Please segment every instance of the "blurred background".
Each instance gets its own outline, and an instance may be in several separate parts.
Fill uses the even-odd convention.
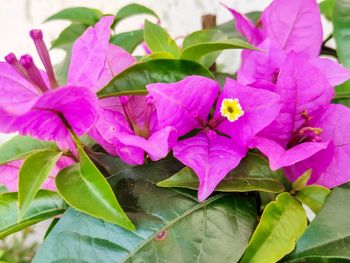
[[[63,21],[55,21],[44,23],[45,19],[51,15],[65,8],[79,6],[83,6],[98,9],[105,13],[114,14],[122,7],[131,3],[138,3],[146,6],[152,9],[158,14],[161,19],[161,25],[167,29],[173,38],[185,36],[194,31],[201,29],[201,16],[205,14],[215,14],[217,17],[217,25],[232,19],[230,13],[220,5],[220,2],[225,4],[243,13],[247,13],[253,11],[263,10],[272,0],[133,0],[36,0],[0,0],[0,53],[1,59],[10,52],[14,52],[18,56],[27,53],[32,54],[37,61],[38,59],[34,46],[28,34],[29,30],[35,28],[39,28],[43,30],[46,43],[50,46],[52,40],[58,37],[59,33],[70,23]],[[35,249],[36,243],[40,243],[44,235],[49,222],[40,224],[31,230],[14,236],[0,242],[0,263],[2,253],[12,254],[16,257],[6,262],[30,262],[30,257]],[[227,72],[232,72],[236,71],[240,61],[239,51],[225,51],[223,55],[219,58],[218,63]],[[145,18],[155,21],[153,17],[141,16],[137,16],[122,22],[116,27],[116,32],[127,31],[140,28],[143,24]],[[54,64],[58,63],[63,59],[65,52],[59,49],[53,49],[51,53]],[[331,25],[324,20],[324,35],[327,36],[331,30]],[[12,135],[0,134],[0,144],[9,139]],[[140,49],[135,52],[142,52]]]

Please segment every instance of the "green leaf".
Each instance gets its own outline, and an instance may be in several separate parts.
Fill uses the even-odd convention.
[[[295,192],[296,192],[304,188],[309,180],[313,170],[309,169],[296,180],[292,185],[292,191]]]
[[[43,150],[34,153],[28,156],[23,163],[20,169],[19,174],[19,187],[18,191],[19,201],[19,210],[20,208],[19,218],[23,217],[24,213],[28,208],[42,185],[49,175],[51,171],[62,154],[62,152],[58,152],[50,150]]]
[[[178,81],[189,75],[199,75],[208,77],[212,77],[210,72],[199,64],[189,61],[166,59],[159,60],[153,60],[137,64],[130,67],[113,78],[102,90],[98,92],[98,97],[105,97],[114,96],[122,91],[127,93],[131,91],[140,93],[141,94],[146,94],[146,85],[150,83],[163,82],[168,83]]]
[[[329,20],[332,20],[333,12],[334,10],[335,0],[323,0],[319,5],[321,13]]]
[[[159,162],[127,169],[110,178],[110,182],[118,196],[121,203],[135,223],[136,230],[131,232],[119,227],[88,216],[70,209],[61,219],[48,236],[34,258],[32,263],[47,262],[112,262],[170,262],[174,263],[191,262],[237,262],[243,253],[256,222],[256,214],[255,199],[242,194],[222,194],[214,196],[201,203],[196,202],[195,191],[177,191],[156,187],[155,183],[168,177],[183,167],[177,162],[164,160]]]
[[[318,215],[313,220],[302,237],[298,240],[296,248],[294,252],[286,258],[284,262],[350,262],[350,228],[349,224],[350,202],[350,189],[334,188],[328,197],[325,204]]]
[[[163,59],[172,59],[173,57],[170,53],[164,52],[154,52],[150,54],[145,56],[141,59],[142,62],[146,61]]]
[[[350,42],[350,2],[347,0],[337,0],[335,2],[332,23],[333,21],[333,36],[336,42],[337,49],[337,53],[340,60],[346,67],[350,68],[350,48],[349,50]]]
[[[201,43],[190,46],[183,50],[181,55],[181,59],[184,59],[194,61],[200,63],[203,56],[215,51],[220,51],[228,49],[256,49],[248,43],[242,40],[238,39],[230,39],[228,40],[215,42],[211,42]]]
[[[180,50],[177,44],[176,43],[164,29],[158,25],[150,22],[151,21],[146,20],[145,22],[144,29],[144,37],[145,41],[152,52],[166,52],[172,54],[174,58],[179,58],[180,56]]]
[[[248,262],[253,263],[265,263],[276,262],[292,251],[293,251],[296,242],[304,232],[307,226],[307,218],[303,208],[290,194],[285,192],[277,196],[276,201],[270,203],[265,209],[262,215],[261,220],[256,229],[252,237],[241,261],[239,262],[244,263]]]
[[[220,31],[216,29],[207,29],[205,30],[197,31],[189,35],[184,39],[183,44],[183,48],[185,49],[189,47],[200,43],[215,42],[220,41],[227,40],[227,36]],[[212,65],[221,53],[221,51],[216,51],[202,57],[199,63],[208,68]]]
[[[3,193],[8,192],[8,190],[6,186],[1,184],[0,185],[0,194]]]
[[[215,190],[221,192],[237,192],[260,191],[266,192],[279,193],[283,191],[284,187],[278,179],[275,172],[270,171],[267,161],[256,154],[249,154],[248,157],[243,160],[238,167],[231,171],[220,183]],[[192,189],[198,189],[199,184],[198,177],[190,168],[186,167],[171,177],[158,183],[157,185],[163,187],[176,187]]]
[[[55,39],[52,43],[52,47],[50,48],[55,48],[70,49],[72,45],[75,41],[78,38],[84,33],[87,28],[85,25],[79,24],[72,24],[63,30],[60,34],[57,39]]]
[[[29,226],[53,217],[64,212],[67,208],[67,206],[59,196],[57,193],[51,191],[45,190],[40,190],[27,210],[24,214],[23,218],[21,219],[18,218],[18,194],[14,192],[8,193],[4,193],[0,194],[0,239]]]
[[[6,142],[0,146],[0,164],[2,164],[15,160],[24,158],[29,155],[39,150],[44,150],[49,149],[58,152],[59,150],[55,144],[51,142],[47,142],[38,140],[27,136],[15,136],[15,137]]]
[[[117,13],[115,18],[116,22],[117,23],[126,18],[137,15],[149,15],[153,16],[158,19],[159,19],[158,15],[152,10],[142,5],[134,3],[127,5],[120,9]]]
[[[342,104],[346,106],[350,107],[350,80],[348,80],[335,88],[335,96],[333,100],[334,103]]]
[[[297,199],[308,206],[315,214],[318,214],[323,206],[326,200],[326,199],[330,192],[330,190],[322,186],[312,185],[304,188],[299,191],[296,196]]]
[[[134,227],[120,206],[111,188],[104,177],[82,149],[78,146],[78,150],[80,158],[80,164],[75,164],[64,169],[59,172],[56,178],[56,185],[59,193],[69,205],[83,212],[93,216],[118,225],[130,230],[134,229]]]
[[[126,32],[120,33],[113,36],[111,36],[110,41],[111,43],[121,47],[130,53],[132,53],[138,45],[142,43],[143,39],[143,30],[139,29],[141,30],[137,30]]]
[[[83,7],[72,7],[74,8],[70,8],[64,9],[46,19],[45,22],[55,20],[67,20],[76,23],[85,24],[83,25],[89,26],[95,24],[103,15],[100,10]]]

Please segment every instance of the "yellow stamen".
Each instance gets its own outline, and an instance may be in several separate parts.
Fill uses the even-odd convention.
[[[221,105],[220,112],[222,116],[227,118],[230,122],[233,122],[237,120],[242,116],[244,115],[244,112],[237,98],[235,99],[227,98],[223,100]]]

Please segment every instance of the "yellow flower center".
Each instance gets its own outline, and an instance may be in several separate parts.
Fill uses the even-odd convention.
[[[237,98],[235,99],[227,98],[223,100],[221,105],[220,112],[222,116],[227,118],[230,122],[233,122],[237,120],[242,116],[244,115],[244,112]]]

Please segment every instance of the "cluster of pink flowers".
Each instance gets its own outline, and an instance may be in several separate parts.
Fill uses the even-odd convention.
[[[346,106],[331,104],[335,87],[350,78],[350,72],[331,59],[319,58],[323,36],[319,9],[315,0],[276,0],[264,11],[256,25],[235,10],[229,9],[235,19],[237,30],[259,50],[243,50],[242,63],[237,73],[237,80],[227,78],[223,89],[214,79],[198,76],[189,76],[177,83],[154,83],[147,85],[148,96],[127,96],[111,97],[98,100],[96,93],[121,71],[137,63],[133,56],[109,42],[114,17],[105,15],[94,27],[90,27],[73,45],[67,84],[62,86],[57,83],[41,31],[33,30],[30,35],[33,39],[46,72],[39,70],[29,55],[24,55],[18,60],[12,53],[6,56],[6,62],[0,62],[0,132],[16,132],[44,140],[53,140],[62,148],[75,152],[75,146],[70,136],[70,130],[79,135],[88,134],[110,154],[119,157],[128,164],[143,165],[146,156],[155,161],[165,158],[172,149],[174,157],[194,170],[200,181],[198,200],[206,199],[228,172],[236,167],[245,156],[249,149],[256,148],[269,158],[271,170],[283,168],[287,177],[293,181],[311,167],[312,173],[309,183],[333,187],[350,181],[350,174],[345,167],[350,161],[350,136],[347,130],[350,125],[350,110]],[[9,185],[10,177],[6,171],[15,164],[11,163],[1,167],[0,183]]]

